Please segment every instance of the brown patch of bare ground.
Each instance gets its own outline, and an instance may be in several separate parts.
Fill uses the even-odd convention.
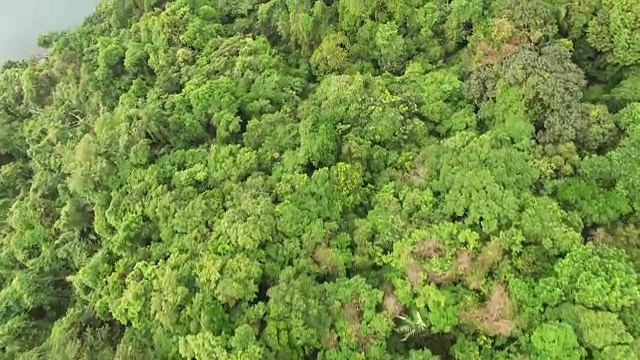
[[[474,257],[469,250],[465,249],[458,252],[456,260],[456,268],[458,276],[463,276],[470,290],[479,290],[483,285],[490,270],[502,260],[504,253],[502,244],[498,241],[492,240],[481,250],[480,254]]]
[[[361,350],[365,348],[370,341],[369,337],[362,334],[360,326],[361,322],[361,305],[356,299],[347,303],[343,307],[343,313],[347,321],[350,333],[356,338],[359,346]]]
[[[430,283],[438,284],[438,285],[452,282],[455,278],[453,275],[446,272],[441,272],[429,271],[427,275],[427,278]]]
[[[482,331],[490,335],[496,335],[507,336],[511,334],[515,328],[515,322],[510,318],[513,310],[513,306],[506,289],[503,284],[497,283],[493,287],[490,297],[486,302],[483,307],[471,310],[461,314],[464,319],[475,324]]]
[[[435,240],[431,239],[427,239],[418,243],[415,248],[414,252],[422,257],[427,258],[443,255],[445,251],[444,247]]]
[[[494,19],[493,26],[492,43],[485,41],[480,41],[476,47],[476,59],[479,59],[478,64],[481,66],[487,66],[499,63],[506,58],[517,51],[523,43],[531,42],[526,35],[519,32],[509,20],[502,18]]]
[[[434,284],[442,284],[450,282],[455,279],[455,274],[451,272],[433,271],[424,270],[421,264],[425,263],[431,258],[445,255],[445,249],[436,239],[425,239],[416,244],[411,254],[407,259],[405,265],[405,271],[408,279],[412,286],[417,286],[425,279]]]
[[[601,228],[597,228],[589,232],[588,239],[588,240],[597,245],[600,245],[607,244],[611,243],[611,236],[607,233],[605,229]]]
[[[473,256],[469,250],[464,249],[457,253],[456,262],[456,270],[457,274],[462,275],[467,274],[470,270],[473,263]]]
[[[387,286],[384,291],[383,304],[384,309],[389,315],[392,319],[403,313],[404,308],[403,304],[398,300],[398,299],[395,295],[391,286]]]
[[[338,337],[336,333],[332,330],[331,330],[323,336],[321,340],[323,347],[328,348],[335,348],[338,344]]]
[[[411,285],[415,287],[419,285],[423,276],[422,274],[423,272],[422,268],[418,262],[414,258],[409,258],[406,262],[405,267],[405,271],[407,278]]]

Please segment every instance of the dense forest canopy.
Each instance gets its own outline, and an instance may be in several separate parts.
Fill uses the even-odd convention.
[[[632,0],[104,0],[76,31],[45,34],[38,39],[48,57],[3,64],[0,80],[0,359],[219,359],[238,360],[283,359],[640,360],[640,2]]]

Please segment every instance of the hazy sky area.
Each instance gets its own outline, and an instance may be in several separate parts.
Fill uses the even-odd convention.
[[[10,60],[18,60],[39,52],[36,41],[38,35],[46,33],[50,31],[67,29],[79,25],[84,18],[90,14],[99,0],[0,0],[0,63]]]

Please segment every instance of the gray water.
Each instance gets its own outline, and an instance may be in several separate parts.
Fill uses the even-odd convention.
[[[78,26],[86,16],[90,14],[99,0],[0,0],[0,65],[8,60],[19,60],[42,52],[36,44],[37,36],[51,31],[64,30]]]

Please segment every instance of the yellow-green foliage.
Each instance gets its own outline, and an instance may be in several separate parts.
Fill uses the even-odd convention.
[[[639,7],[633,0],[223,0],[104,0],[77,30],[41,36],[48,57],[7,63],[0,71],[0,359],[229,359],[369,359],[541,359],[640,359],[639,217],[640,213],[640,117],[638,64],[640,60]]]

